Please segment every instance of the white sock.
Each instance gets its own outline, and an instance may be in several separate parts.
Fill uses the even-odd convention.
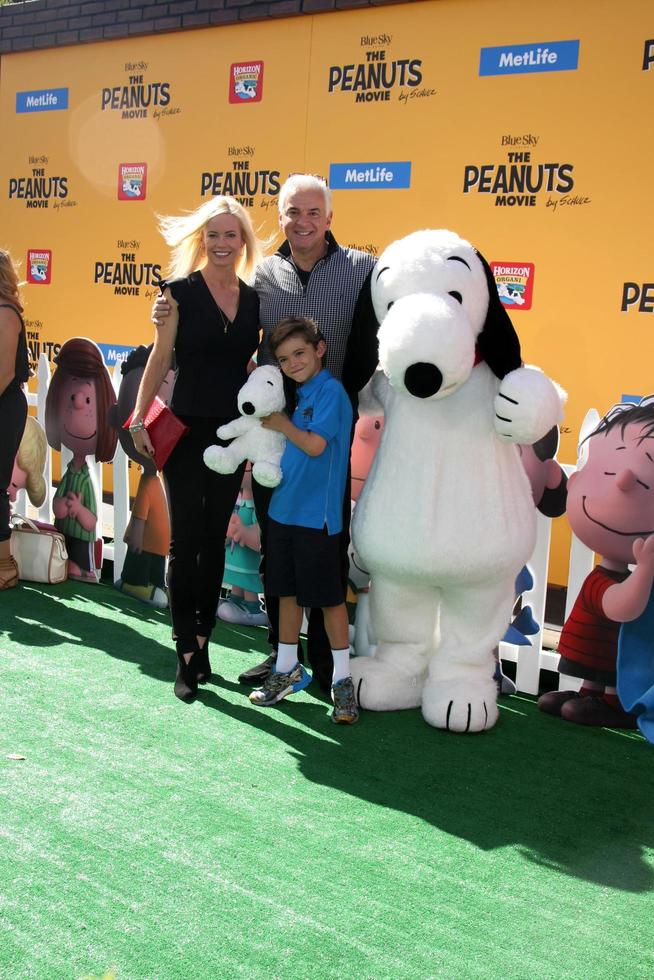
[[[297,643],[293,644],[281,643],[281,641],[278,645],[277,661],[276,659],[275,670],[279,673],[288,673],[294,668],[298,661],[297,648]]]
[[[334,684],[350,675],[349,658],[349,647],[344,649],[336,650],[331,650],[334,664],[332,684]]]

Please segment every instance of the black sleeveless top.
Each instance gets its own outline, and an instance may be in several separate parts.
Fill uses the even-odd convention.
[[[217,417],[231,420],[238,416],[237,393],[247,379],[247,366],[259,343],[259,299],[255,290],[239,279],[239,304],[235,319],[230,322],[217,305],[201,273],[197,270],[187,278],[161,283],[162,291],[168,286],[179,307],[179,317],[175,347],[175,354],[178,371],[170,409],[182,416]]]
[[[8,387],[6,391],[13,387],[18,387],[28,381],[31,374],[29,362],[29,353],[26,338],[25,326],[21,315],[17,307],[12,304],[4,303],[0,303],[0,308],[8,308],[14,310],[20,321],[21,329],[18,338],[15,363],[15,375],[13,380]]]

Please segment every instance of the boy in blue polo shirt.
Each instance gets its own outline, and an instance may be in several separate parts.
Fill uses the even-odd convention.
[[[260,690],[251,692],[250,701],[261,706],[271,706],[292,693],[306,688],[312,679],[297,659],[297,648],[304,607],[322,608],[334,663],[332,684],[333,722],[353,725],[359,718],[349,666],[348,618],[341,574],[340,540],[344,495],[349,461],[352,406],[342,384],[321,366],[327,344],[314,321],[306,318],[288,317],[276,325],[269,335],[269,346],[284,374],[298,385],[297,406],[291,418],[279,411],[262,420],[262,426],[285,434],[287,441],[281,464],[283,479],[272,495],[268,513],[268,555],[266,569],[266,592],[280,597],[279,647],[275,667]]]

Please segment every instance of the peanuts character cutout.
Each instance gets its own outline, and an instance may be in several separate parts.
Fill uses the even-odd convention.
[[[111,410],[111,423],[116,428],[121,447],[131,460],[141,466],[142,471],[124,539],[127,546],[127,552],[118,587],[126,594],[156,608],[168,608],[168,599],[165,590],[165,565],[170,546],[170,524],[165,493],[152,458],[137,452],[130,434],[122,427],[133,411],[139,386],[152,348],[141,345],[129,353],[121,365],[121,382],[116,406]],[[164,402],[169,403],[174,375],[172,368],[166,376],[157,394]]]
[[[118,436],[109,423],[109,409],[117,400],[100,350],[94,342],[85,338],[74,338],[65,342],[55,360],[56,367],[46,398],[45,425],[48,444],[59,452],[62,445],[72,452],[72,458],[61,479],[53,500],[54,524],[64,535],[69,558],[69,577],[95,583],[99,581],[101,562],[101,539],[97,529],[99,500],[86,459],[92,457],[101,462],[113,460]]]
[[[626,728],[636,728],[636,716],[624,710],[616,690],[616,666],[620,623],[631,623],[643,614],[650,598],[654,576],[654,396],[637,404],[618,405],[608,413],[581,446],[582,453],[578,470],[569,477],[566,514],[573,531],[582,542],[601,556],[599,565],[587,576],[562,632],[558,649],[560,654],[559,671],[567,675],[582,678],[582,689],[550,692],[540,697],[539,709],[578,724]],[[630,574],[628,564],[636,565]]]

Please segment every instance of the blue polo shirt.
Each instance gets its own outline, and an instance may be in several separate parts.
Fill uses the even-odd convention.
[[[310,456],[288,441],[281,461],[282,481],[274,491],[269,508],[269,516],[279,523],[323,530],[326,524],[329,535],[342,531],[343,501],[349,460],[352,419],[352,406],[342,384],[324,369],[298,389],[298,404],[291,421],[297,428],[318,434],[328,443],[320,456]]]

